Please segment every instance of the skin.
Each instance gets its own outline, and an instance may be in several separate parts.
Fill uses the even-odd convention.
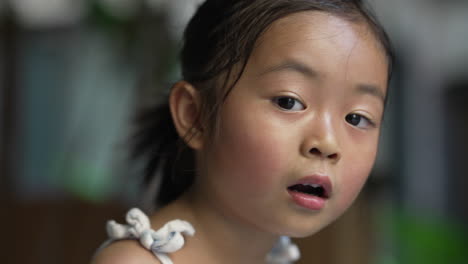
[[[188,82],[179,82],[174,86],[170,101],[174,122],[180,135],[195,133],[188,145],[196,151],[199,171],[194,186],[178,200],[151,216],[152,227],[162,226],[167,221],[178,218],[190,221],[196,229],[196,236],[188,238],[185,248],[172,255],[174,263],[261,263],[279,235],[302,237],[312,235],[339,217],[353,202],[367,179],[375,160],[387,86],[387,61],[383,50],[366,25],[347,21],[341,18],[318,12],[302,12],[278,20],[260,37],[243,74],[221,108],[218,137],[207,139],[201,130],[191,129],[201,105],[196,89]],[[314,211],[298,206],[287,192],[287,187],[304,177],[315,174],[328,176],[332,184],[332,193],[322,210]],[[159,263],[139,251],[144,251],[133,241],[122,241],[104,249],[99,255],[112,255],[114,247],[120,247],[120,258],[107,263],[105,258],[96,264],[119,263],[119,259],[130,260],[122,263]],[[277,99],[286,97],[294,99],[292,109],[286,109]],[[351,114],[357,114],[358,124],[350,124],[345,118]],[[130,262],[138,255],[143,262]]]

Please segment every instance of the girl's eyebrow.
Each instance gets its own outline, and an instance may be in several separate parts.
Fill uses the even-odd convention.
[[[296,60],[288,59],[276,65],[269,67],[265,70],[258,74],[258,77],[262,76],[269,73],[281,71],[292,71],[300,73],[310,78],[316,79],[320,78],[322,74],[317,71],[309,66]],[[379,99],[383,102],[385,102],[386,98],[385,94],[377,86],[370,84],[358,84],[355,89],[355,93],[360,94],[365,94],[373,96]]]
[[[385,103],[386,97],[382,90],[377,87],[377,86],[370,84],[358,84],[356,87],[355,92],[359,94],[365,94],[373,96],[379,99],[384,103]]]
[[[265,70],[261,72],[258,76],[259,77],[266,74],[273,72],[284,71],[282,70],[290,71],[294,71],[302,74],[308,77],[313,78],[319,78],[320,76],[319,72],[318,72],[309,66],[303,63],[299,62],[295,60],[288,59],[280,63],[280,64],[269,67]]]

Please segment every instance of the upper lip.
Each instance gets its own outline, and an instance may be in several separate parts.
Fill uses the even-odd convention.
[[[327,198],[331,197],[332,193],[332,185],[331,181],[329,177],[325,175],[319,175],[315,174],[315,175],[306,176],[300,179],[292,184],[288,186],[288,188],[298,184],[319,185],[324,189],[324,194],[325,198]]]

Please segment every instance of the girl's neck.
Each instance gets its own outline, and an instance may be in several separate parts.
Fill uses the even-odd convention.
[[[189,221],[194,227],[196,232],[194,237],[187,238],[186,246],[182,249],[182,253],[174,256],[174,260],[179,259],[182,261],[176,263],[186,263],[181,259],[185,256],[190,256],[192,262],[202,263],[193,259],[199,257],[205,263],[264,263],[265,257],[279,237],[266,233],[223,214],[221,211],[212,206],[209,200],[203,195],[196,195],[194,191],[190,191],[185,194],[179,199],[162,209],[152,217],[152,223],[154,227],[161,226],[166,222],[177,218]]]

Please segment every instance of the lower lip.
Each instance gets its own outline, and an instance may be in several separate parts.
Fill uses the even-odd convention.
[[[306,194],[299,192],[288,190],[288,192],[296,204],[307,209],[317,211],[317,210],[321,210],[325,205],[326,200],[323,198]]]

